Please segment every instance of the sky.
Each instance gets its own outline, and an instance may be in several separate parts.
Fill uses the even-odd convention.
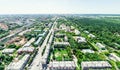
[[[120,0],[0,0],[0,14],[120,14]]]

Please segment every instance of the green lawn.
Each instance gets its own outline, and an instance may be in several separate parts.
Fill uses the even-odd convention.
[[[54,56],[55,60],[59,61],[66,60],[70,60],[73,59],[68,56],[68,53],[66,49],[55,49],[54,52]]]
[[[62,38],[55,38],[55,42],[63,42],[65,40]]]

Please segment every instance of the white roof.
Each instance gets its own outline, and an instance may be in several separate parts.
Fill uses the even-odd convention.
[[[53,35],[52,34],[49,40],[47,46],[46,44],[46,48],[43,56],[42,57],[42,62],[45,63],[46,63],[49,53],[51,44],[53,39]]]
[[[35,41],[35,38],[30,39],[24,46],[27,47],[28,47],[32,44],[31,43]]]
[[[37,41],[35,43],[37,46],[39,43],[42,39],[42,37],[39,37]]]
[[[23,70],[23,69],[26,64],[28,60],[30,55],[28,54],[26,54],[22,59],[17,62],[12,62],[8,65],[7,70]]]
[[[76,31],[74,31],[76,35],[80,34],[80,31],[76,29],[74,30]]]
[[[54,45],[70,45],[69,42],[54,42]]]
[[[97,46],[100,48],[105,48],[105,46],[100,43],[96,43],[96,47]]]
[[[120,61],[120,57],[119,57],[114,53],[110,53],[110,56],[109,57],[114,60],[116,61]]]
[[[34,47],[23,47],[19,49],[18,48],[17,52],[33,52],[34,51]]]
[[[90,34],[87,36],[94,38],[95,36],[96,35]]]
[[[92,68],[97,67],[102,67],[100,68],[105,67],[111,67],[111,65],[106,61],[83,61],[81,64],[82,68],[86,67],[90,68],[88,67],[94,67]]]
[[[86,42],[86,39],[83,37],[77,36],[79,37],[76,37],[78,42],[81,43],[82,42]]]
[[[94,53],[94,51],[90,49],[82,49],[82,52],[85,53]]]
[[[90,32],[87,31],[83,31],[88,34]]]
[[[52,61],[54,62],[50,62],[48,66],[48,67],[53,68],[60,68],[58,67],[62,68],[65,68],[76,67],[75,62],[73,61]]]
[[[12,53],[16,50],[13,48],[5,48],[7,49],[3,49],[2,52],[3,53]]]

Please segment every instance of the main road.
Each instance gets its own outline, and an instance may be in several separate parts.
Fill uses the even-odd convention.
[[[37,54],[29,68],[29,70],[42,70],[42,62],[41,64],[42,60],[42,54],[43,50],[45,47],[52,32],[56,21],[53,23],[53,25],[49,31],[49,32],[41,46],[39,46],[39,49]]]

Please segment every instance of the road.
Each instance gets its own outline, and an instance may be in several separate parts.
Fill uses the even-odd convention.
[[[29,70],[42,70],[42,63],[41,65],[42,58],[42,54],[43,50],[46,45],[49,38],[53,30],[54,25],[54,23],[52,27],[49,31],[49,32],[41,46],[41,48],[39,45],[39,49],[38,52],[31,65]]]

